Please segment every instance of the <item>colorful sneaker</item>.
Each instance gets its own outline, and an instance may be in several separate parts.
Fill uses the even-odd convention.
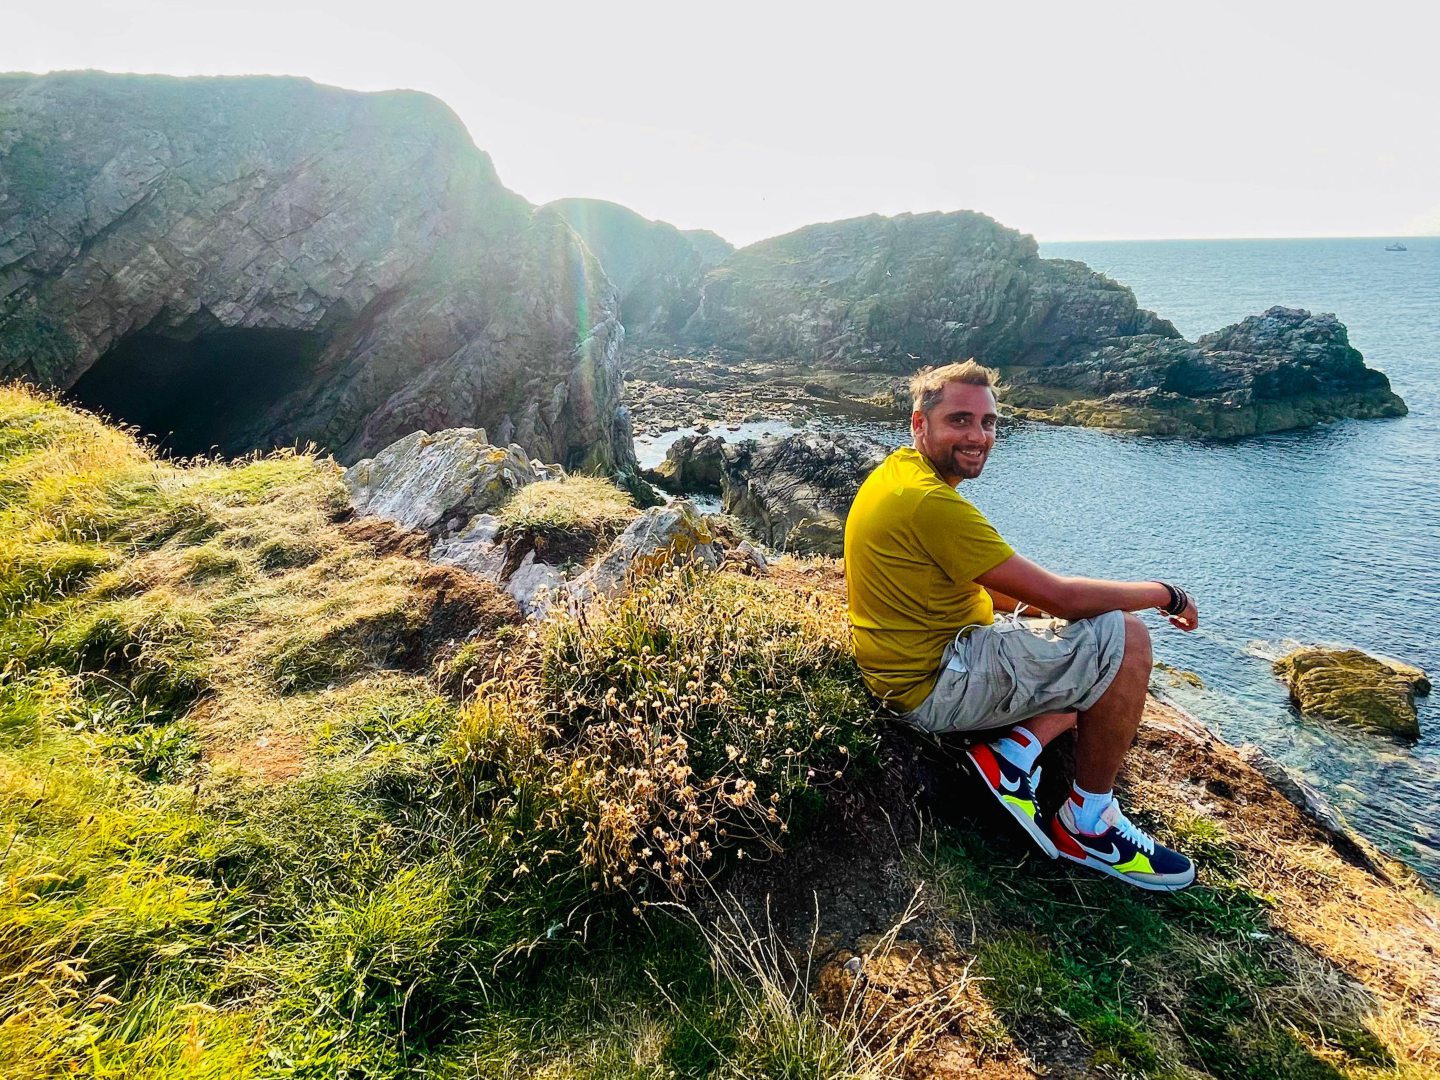
[[[1067,799],[1051,821],[1050,830],[1060,856],[1122,880],[1142,889],[1154,891],[1176,891],[1188,886],[1195,881],[1195,867],[1189,858],[1162,845],[1127,819],[1117,800],[1113,799],[1100,816],[1106,830],[1094,835],[1081,832],[1076,828],[1071,802]]]
[[[1040,779],[1040,770],[1038,766],[1028,775],[1019,767],[993,751],[989,745],[981,743],[967,748],[966,753],[984,784],[1041,849],[1052,859],[1057,856],[1057,849],[1039,822],[1036,795]]]

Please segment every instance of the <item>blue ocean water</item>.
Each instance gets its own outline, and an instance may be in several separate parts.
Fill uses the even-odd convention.
[[[1187,635],[1152,617],[1157,659],[1200,674],[1205,689],[1175,688],[1173,698],[1232,743],[1253,742],[1316,784],[1360,831],[1440,885],[1440,692],[1421,702],[1422,739],[1409,746],[1296,716],[1267,660],[1294,642],[1348,644],[1420,665],[1440,676],[1440,290],[1440,238],[1409,240],[1407,253],[1388,253],[1378,239],[1120,242],[1044,244],[1042,255],[1080,260],[1133,288],[1141,302],[1192,338],[1278,304],[1336,313],[1369,364],[1384,371],[1411,410],[1403,419],[1347,422],[1222,445],[1023,424],[1005,431],[982,476],[963,487],[1019,551],[1059,572],[1119,578],[1162,578],[1181,583],[1199,599],[1202,627]],[[909,442],[905,427],[821,419],[814,426],[861,431],[891,443]],[[646,458],[664,453],[658,445],[644,448]]]

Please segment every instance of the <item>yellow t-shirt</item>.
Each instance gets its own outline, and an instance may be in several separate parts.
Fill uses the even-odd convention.
[[[922,454],[911,447],[895,450],[861,485],[846,522],[844,553],[849,612],[857,661],[871,692],[902,713],[918,707],[933,689],[944,646],[964,625],[993,622],[993,606],[989,594],[973,580],[1015,554],[981,512],[946,483]]]

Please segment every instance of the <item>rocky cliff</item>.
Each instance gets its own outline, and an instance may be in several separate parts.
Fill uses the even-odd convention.
[[[633,372],[663,388],[694,381],[696,356],[705,357],[709,375],[728,366],[735,387],[778,386],[797,381],[856,399],[875,400],[877,375],[904,376],[923,366],[972,356],[1001,370],[1010,389],[1008,403],[1034,418],[1170,434],[1232,437],[1305,426],[1339,417],[1401,416],[1406,408],[1381,372],[1367,368],[1335,316],[1276,308],[1190,343],[1167,321],[1139,307],[1131,290],[1076,261],[1040,259],[1035,241],[979,213],[961,212],[873,216],[808,227],[740,249],[706,272],[696,288],[675,289],[658,269],[648,232],[610,229],[594,249],[607,268],[615,261],[631,289],[663,290],[672,327],[688,297],[699,297],[683,326],[666,343],[662,323],[649,319],[642,343],[656,348],[627,362]]]
[[[699,306],[683,332],[689,343],[732,349],[760,359],[794,358],[814,365],[864,367],[909,373],[918,366],[972,356],[1010,364],[1035,363],[1057,354],[1070,355],[1114,338],[1143,334],[1178,338],[1173,325],[1138,306],[1131,291],[1079,263],[1039,259],[1035,241],[976,212],[867,217],[812,226],[740,249],[706,277]]]
[[[615,358],[622,336],[616,294],[601,269],[559,214],[534,207],[502,186],[487,155],[476,149],[458,118],[437,99],[413,92],[353,93],[290,78],[174,78],[69,73],[0,77],[0,374],[67,390],[72,397],[169,439],[180,452],[237,451],[312,440],[350,461],[414,430],[477,425],[541,458],[576,466],[628,469],[634,462]]]
[[[664,344],[673,342],[699,303],[701,284],[706,270],[734,250],[716,234],[698,230],[691,236],[666,223],[648,220],[628,208],[602,200],[575,198],[555,201],[546,205],[566,219],[600,261],[619,294],[621,319],[631,341]]]

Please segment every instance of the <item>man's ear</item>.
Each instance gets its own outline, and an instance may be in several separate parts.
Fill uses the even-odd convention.
[[[912,436],[918,437],[923,431],[925,418],[925,414],[919,410],[913,410],[911,418]]]

